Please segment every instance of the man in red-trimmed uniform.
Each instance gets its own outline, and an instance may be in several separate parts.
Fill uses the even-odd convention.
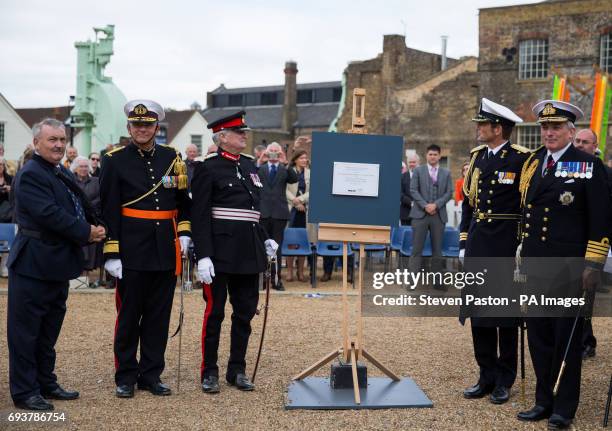
[[[186,252],[190,243],[191,229],[189,220],[190,200],[187,193],[186,167],[178,152],[170,147],[156,144],[155,135],[165,114],[161,105],[149,100],[135,100],[127,103],[124,110],[128,118],[127,128],[131,138],[130,144],[105,154],[101,171],[101,197],[103,217],[108,227],[108,235],[104,247],[105,269],[119,279],[116,293],[117,315],[114,340],[116,395],[121,398],[133,398],[135,385],[156,395],[170,395],[171,389],[162,383],[160,377],[165,365],[164,360],[176,276],[181,272],[181,253]],[[140,341],[140,361],[137,360],[137,350]]]
[[[219,392],[217,359],[221,325],[224,318],[224,310],[228,292],[233,309],[232,318],[230,354],[226,374],[227,382],[241,390],[249,391],[255,388],[247,376],[245,357],[251,330],[250,323],[255,314],[259,298],[258,285],[259,274],[265,270],[268,256],[274,256],[278,247],[259,223],[260,215],[259,211],[261,183],[252,156],[241,154],[246,145],[244,110],[213,122],[207,126],[213,131],[213,140],[219,147],[218,151],[209,155],[196,168],[191,185],[193,198],[192,219],[195,252],[198,259],[198,277],[205,282],[203,293],[206,304],[203,321],[202,336],[202,358],[201,375],[202,389],[206,394]]]

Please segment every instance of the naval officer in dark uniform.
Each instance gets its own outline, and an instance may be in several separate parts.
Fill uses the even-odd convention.
[[[600,159],[576,149],[572,144],[575,133],[574,123],[584,115],[579,108],[567,102],[546,100],[536,104],[532,109],[540,124],[543,146],[535,150],[525,166],[521,188],[523,205],[521,256],[528,261],[568,257],[583,258],[581,280],[573,288],[577,293],[581,288],[588,291],[595,288],[609,249],[609,234],[611,214],[604,167]],[[575,319],[571,317],[527,317],[529,349],[536,377],[535,405],[532,409],[518,413],[518,419],[526,421],[536,421],[548,418],[549,429],[565,429],[570,427],[579,403],[582,357],[581,341],[584,318],[578,319],[566,359],[566,367],[560,382],[558,393],[554,396],[553,391]],[[560,269],[562,276],[552,288],[559,289],[568,278],[566,267]],[[527,270],[527,284],[533,275]]]
[[[179,153],[171,147],[156,144],[155,135],[164,116],[164,109],[155,102],[147,100],[135,100],[127,103],[124,109],[128,119],[127,128],[131,138],[130,144],[107,153],[102,164],[100,189],[103,217],[108,226],[108,238],[104,245],[105,267],[109,273],[119,279],[116,294],[117,319],[114,339],[116,395],[121,398],[133,398],[135,385],[156,395],[169,395],[172,391],[159,380],[165,364],[164,359],[174,290],[177,276],[181,271],[181,254],[189,248],[191,232],[189,219],[190,201],[187,192],[186,167]],[[140,361],[137,361],[137,350],[140,341]]]
[[[54,373],[56,355],[55,344],[58,338],[66,311],[66,303],[70,280],[80,276],[84,265],[82,246],[90,242],[101,242],[105,236],[105,228],[97,225],[97,220],[71,173],[60,164],[66,150],[66,135],[63,123],[54,119],[46,119],[32,126],[35,155],[16,176],[14,183],[16,221],[19,229],[11,248],[8,261],[9,275],[7,318],[10,393],[16,407],[32,410],[53,410],[53,405],[46,399],[70,400],[78,398],[79,392],[65,390],[60,386]]]
[[[477,125],[477,140],[482,144],[471,151],[471,158],[463,189],[465,197],[462,206],[462,217],[460,227],[460,256],[466,258],[466,270],[470,267],[470,258],[485,258],[514,257],[519,242],[518,233],[520,214],[520,197],[519,186],[521,170],[529,155],[529,149],[511,143],[509,139],[515,125],[523,120],[506,107],[483,97],[477,117],[473,119]],[[469,399],[480,398],[490,393],[490,401],[495,404],[505,403],[509,399],[510,391],[516,377],[517,364],[518,318],[477,317],[471,316],[471,324],[475,358],[481,372],[477,384],[464,391],[464,397]],[[508,273],[495,274],[495,283],[512,281],[512,268],[508,267]]]
[[[193,202],[192,221],[195,252],[198,259],[198,276],[204,282],[203,295],[206,302],[202,331],[202,357],[201,374],[202,390],[207,393],[220,392],[217,361],[220,332],[228,292],[232,308],[231,344],[226,376],[227,382],[241,390],[253,390],[254,386],[247,377],[245,357],[251,330],[251,320],[255,314],[258,302],[258,276],[265,270],[268,256],[274,256],[278,248],[277,244],[260,225],[260,193],[262,185],[252,156],[241,153],[246,145],[244,110],[211,123],[207,127],[212,129],[214,142],[220,147],[217,152],[209,155],[196,167],[192,184]]]

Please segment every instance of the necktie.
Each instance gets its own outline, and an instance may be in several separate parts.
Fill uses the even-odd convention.
[[[79,198],[67,187],[67,190],[73,202],[75,209],[77,217],[79,220],[84,221],[86,220],[84,210]]]
[[[544,171],[542,175],[543,176],[545,176],[553,167],[555,163],[553,158],[551,153],[551,155],[549,155],[547,159],[547,163]]]
[[[430,172],[430,177],[433,183],[435,184],[437,181],[437,167],[433,167]]]
[[[277,172],[277,167],[276,165],[272,165],[270,168],[270,171],[269,176],[270,182],[274,182]]]

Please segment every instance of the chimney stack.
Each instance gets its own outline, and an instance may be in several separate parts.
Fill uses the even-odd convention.
[[[448,36],[441,36],[442,47],[441,54],[441,70],[444,71],[447,67],[447,53],[446,55],[447,48],[447,44]]]
[[[293,61],[287,61],[285,64],[284,74],[285,72],[284,98],[283,107],[282,130],[293,134],[293,127],[297,120],[297,91],[296,76],[298,72],[297,63]]]

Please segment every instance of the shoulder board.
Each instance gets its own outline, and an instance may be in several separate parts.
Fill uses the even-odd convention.
[[[218,153],[214,152],[216,153],[212,153],[205,156],[203,160],[208,160],[218,156]]]
[[[249,154],[244,153],[240,153],[241,156],[248,158],[252,160],[254,160],[255,157]]]
[[[160,146],[160,147],[164,147],[169,149],[173,151],[178,154],[180,154],[179,150],[172,146],[165,144],[156,144]]]
[[[480,145],[474,148],[469,152],[472,153],[473,153],[481,150],[487,146],[485,144],[481,144],[483,145]]]
[[[536,153],[546,148],[544,147],[546,146],[542,145],[541,146],[533,150],[531,150],[532,153]]]
[[[511,148],[512,148],[516,150],[520,153],[529,153],[530,151],[529,149],[520,145],[516,144],[511,144]]]
[[[122,150],[126,148],[125,146],[120,146],[110,151],[106,152],[105,156],[111,157],[113,153],[115,153]]]

